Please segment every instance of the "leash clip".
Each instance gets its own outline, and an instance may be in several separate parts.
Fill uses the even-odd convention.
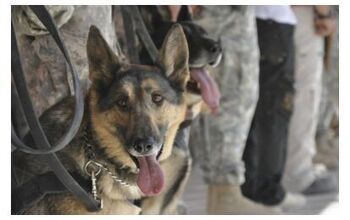
[[[91,175],[92,190],[92,194],[95,200],[99,202],[100,205],[100,209],[103,209],[103,200],[98,197],[97,192],[97,188],[96,179],[97,181],[95,174],[94,170],[93,172],[92,170]]]
[[[102,169],[103,165],[94,161],[90,160],[85,164],[85,165],[84,169],[85,173],[91,177],[91,184],[92,188],[91,192],[93,196],[94,199],[99,202],[100,206],[100,209],[103,209],[103,199],[100,199],[97,194],[97,182],[96,184],[97,179],[96,177],[100,174]]]
[[[84,169],[85,173],[89,176],[92,176],[93,171],[94,173],[95,174],[93,175],[98,176],[102,170],[103,166],[103,165],[99,163],[92,160],[90,160],[85,164]]]

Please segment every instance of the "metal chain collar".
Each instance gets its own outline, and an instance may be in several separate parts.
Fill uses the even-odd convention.
[[[124,186],[131,186],[131,184],[119,178],[118,176],[108,169],[108,167],[102,164],[95,161],[96,159],[96,155],[93,149],[93,145],[90,143],[89,138],[89,134],[87,126],[86,126],[83,132],[84,148],[85,153],[88,160],[84,166],[84,170],[87,175],[91,177],[94,175],[97,177],[103,170],[105,172],[112,177],[114,181]],[[120,168],[123,170],[124,166]]]

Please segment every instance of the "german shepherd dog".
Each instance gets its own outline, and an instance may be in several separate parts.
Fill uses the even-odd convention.
[[[181,153],[176,151],[173,147],[176,134],[180,124],[185,120],[186,108],[187,84],[190,77],[188,62],[189,54],[186,38],[182,28],[179,24],[174,24],[166,36],[160,50],[159,61],[161,68],[153,66],[131,64],[121,61],[120,54],[115,54],[104,39],[98,29],[94,26],[90,27],[87,43],[87,52],[89,64],[89,76],[91,85],[86,96],[86,107],[82,124],[78,133],[70,144],[62,151],[57,154],[70,172],[77,173],[84,179],[89,180],[93,170],[97,177],[97,195],[103,200],[104,206],[102,210],[96,213],[88,211],[81,202],[68,192],[47,195],[32,207],[27,210],[25,214],[139,214],[142,209],[129,201],[155,196],[170,185],[166,180],[172,180],[177,174],[176,168],[172,168],[172,164]],[[44,112],[40,120],[51,143],[55,143],[68,125],[73,113],[73,101],[70,97]],[[23,155],[19,154],[14,158],[17,169],[33,175],[42,174],[50,170],[40,160],[38,156]],[[147,207],[155,208],[150,201],[141,207],[147,212]],[[170,203],[166,205],[157,204],[166,213]]]
[[[220,42],[210,38],[207,32],[200,26],[194,23],[191,14],[188,9],[188,6],[183,5],[180,10],[176,22],[182,26],[189,46],[189,56],[190,78],[187,88],[190,92],[191,95],[187,97],[189,106],[188,117],[193,118],[200,112],[202,101],[209,107],[210,111],[216,113],[219,107],[220,97],[220,92],[216,83],[212,76],[208,72],[206,67],[209,66],[215,67],[220,63],[222,55],[222,50]],[[157,6],[139,6],[141,12],[145,20],[151,36],[157,48],[161,47],[167,33],[175,22],[167,21],[163,19],[163,17],[157,8]],[[142,63],[150,64],[151,62],[145,50],[142,50],[140,55]]]

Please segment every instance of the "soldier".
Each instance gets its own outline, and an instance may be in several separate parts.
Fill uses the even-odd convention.
[[[305,204],[305,198],[301,195],[297,194],[287,193],[282,185],[287,148],[288,128],[291,114],[293,109],[294,81],[294,46],[293,37],[294,27],[297,21],[295,16],[290,6],[286,5],[262,5],[255,6],[257,21],[258,39],[260,54],[259,99],[249,134],[244,154],[244,160],[246,164],[246,181],[242,186],[243,194],[255,201],[270,206],[279,207],[283,209],[290,208]]]
[[[333,10],[330,6],[319,6],[295,6],[294,9],[298,19],[298,23],[294,37],[295,41],[296,55],[295,84],[296,91],[294,102],[294,110],[291,119],[288,141],[288,150],[285,174],[283,181],[285,186],[292,191],[308,193],[327,192],[336,189],[336,185],[335,176],[323,171],[321,173],[319,166],[314,165],[313,158],[316,152],[315,140],[318,117],[321,98],[323,62],[324,54],[324,41],[323,37],[328,36],[335,31],[335,22]]]
[[[318,125],[316,135],[316,139],[317,151],[313,161],[316,163],[324,163],[328,169],[337,169],[339,165],[339,61],[339,28],[336,28],[336,33],[326,38],[331,39],[329,43],[331,50],[329,50],[329,57],[330,65],[324,70],[323,77],[322,92]],[[338,27],[339,19],[336,19],[336,26]],[[336,7],[336,14],[338,14],[339,7]]]
[[[240,186],[244,181],[245,166],[242,160],[242,156],[250,125],[258,98],[259,55],[253,6],[195,6],[194,11],[194,20],[215,38],[221,40],[223,51],[223,59],[217,68],[210,70],[214,74],[222,95],[220,110],[217,115],[203,115],[193,122],[191,129],[190,147],[194,157],[194,162],[199,163],[204,171],[204,178],[208,185],[208,214],[260,214],[275,213],[274,209],[257,204],[242,196]]]

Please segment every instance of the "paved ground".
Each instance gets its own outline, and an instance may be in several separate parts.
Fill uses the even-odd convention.
[[[184,196],[184,201],[187,208],[187,213],[193,215],[202,215],[206,214],[206,200],[207,195],[206,186],[201,177],[201,172],[199,168],[194,168],[185,191]],[[338,193],[330,193],[326,194],[311,196],[307,196],[307,201],[306,206],[286,212],[283,214],[291,215],[295,214],[297,215],[301,214],[308,215],[312,215],[321,214],[326,211],[328,207],[335,207],[338,203]]]

